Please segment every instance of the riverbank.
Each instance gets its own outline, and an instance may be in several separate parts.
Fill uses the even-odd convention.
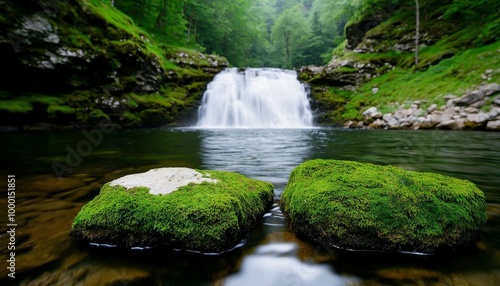
[[[370,107],[362,113],[364,120],[355,122],[351,120],[344,123],[344,127],[349,128],[397,129],[428,129],[475,130],[500,131],[500,84],[486,84],[475,89],[458,98],[453,95],[448,95],[443,98],[447,100],[446,105],[440,106],[434,103],[426,108],[430,101],[415,101],[411,103],[409,108],[404,105],[399,105],[396,111],[383,114],[379,111],[377,107]],[[400,103],[394,103],[395,106]]]
[[[469,16],[466,22],[463,17],[451,16],[453,3],[429,3],[420,27],[418,53],[418,63],[415,59],[415,11],[406,7],[393,6],[367,11],[356,20],[349,23],[346,28],[346,41],[334,49],[332,61],[323,66],[308,66],[298,69],[300,79],[311,86],[311,94],[318,124],[329,126],[343,126],[364,128],[411,129],[433,128],[448,129],[498,130],[498,89],[485,96],[481,89],[485,86],[500,84],[500,18],[497,11],[481,18]],[[452,103],[448,101],[463,98],[463,102]]]

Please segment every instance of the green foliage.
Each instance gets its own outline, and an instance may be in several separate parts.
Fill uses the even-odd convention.
[[[342,0],[331,1],[321,0],[304,1],[262,0],[253,1],[245,0],[228,1],[220,0],[204,0],[200,1],[188,0],[142,0],[138,1],[126,0],[115,0],[116,7],[133,18],[136,23],[154,35],[155,39],[169,45],[193,48],[212,53],[224,55],[235,66],[262,66],[295,67],[308,64],[321,64],[330,59],[330,50],[344,39],[343,28],[349,17],[353,15],[360,4],[359,0],[354,2]],[[285,25],[281,19],[286,18],[294,22],[288,44],[283,42],[283,36],[272,35],[273,30],[283,30]],[[290,48],[290,56],[283,55],[287,45],[293,44]],[[292,10],[294,18],[289,18]]]
[[[291,68],[295,66],[299,66],[304,63],[301,57],[303,56],[303,52],[302,48],[311,36],[311,32],[308,28],[306,20],[300,10],[300,6],[295,6],[284,11],[278,18],[272,29],[271,36],[273,43],[273,51],[277,58],[281,58],[280,65],[286,68]]]
[[[462,20],[476,20],[485,16],[483,15],[489,15],[493,11],[500,11],[500,2],[493,0],[453,0],[451,4],[446,11],[444,15],[445,18],[456,18]]]
[[[300,165],[292,171],[289,182],[282,196],[282,209],[290,217],[293,228],[300,233],[319,241],[327,242],[344,247],[368,250],[434,252],[442,248],[453,248],[468,244],[476,239],[486,221],[485,203],[484,194],[471,182],[432,173],[413,172],[390,166],[383,166],[347,161],[323,160],[313,160]]]
[[[273,185],[248,178],[238,174],[219,171],[199,171],[217,180],[217,183],[192,184],[182,187],[168,195],[152,195],[147,188],[140,188],[126,189],[120,185],[112,187],[108,184],[104,185],[98,196],[82,208],[76,217],[72,226],[72,234],[76,239],[100,243],[113,243],[124,247],[137,246],[163,246],[184,249],[212,252],[217,252],[226,250],[238,243],[242,237],[262,216],[273,200]]]

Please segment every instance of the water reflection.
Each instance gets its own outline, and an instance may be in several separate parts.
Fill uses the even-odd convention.
[[[215,129],[211,130],[201,129],[200,133],[201,143],[200,150],[203,169],[213,169],[237,172],[250,177],[273,183],[277,190],[277,197],[281,193],[293,168],[312,156],[313,136],[318,130],[312,129]]]
[[[343,278],[335,273],[328,264],[318,265],[313,262],[308,263],[300,261],[296,256],[297,248],[296,244],[286,243],[276,243],[257,247],[254,253],[246,257],[239,273],[232,275],[225,279],[224,286],[253,286],[257,284],[265,286],[284,285],[318,286],[323,285],[327,285],[331,286],[351,284],[358,280],[353,278]]]

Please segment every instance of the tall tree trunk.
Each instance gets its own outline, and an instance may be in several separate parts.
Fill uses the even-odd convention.
[[[419,0],[415,0],[416,4],[416,18],[415,45],[415,67],[417,67],[419,63],[419,43],[420,31],[419,33],[420,27],[420,13]]]
[[[167,9],[167,0],[161,0],[160,9],[159,7],[160,10],[157,17],[155,25],[156,30],[160,32],[160,33],[164,33],[165,32],[164,30],[166,25]]]

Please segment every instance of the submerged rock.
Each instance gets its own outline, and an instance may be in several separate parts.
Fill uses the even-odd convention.
[[[290,217],[292,228],[301,234],[318,241],[346,248],[365,250],[423,252],[429,253],[444,249],[452,249],[470,244],[476,240],[486,220],[485,203],[484,195],[472,182],[432,173],[413,172],[390,166],[378,166],[370,164],[346,161],[328,160],[313,160],[300,165],[293,170],[282,197],[281,207],[286,215]]]
[[[273,186],[269,183],[251,179],[239,174],[219,171],[201,171],[185,168],[162,168],[151,170],[145,173],[131,175],[120,178],[104,185],[99,195],[81,209],[74,221],[71,231],[72,236],[79,241],[101,244],[112,244],[124,247],[164,246],[173,248],[206,252],[218,252],[226,250],[237,244],[243,236],[262,216],[273,201]]]

